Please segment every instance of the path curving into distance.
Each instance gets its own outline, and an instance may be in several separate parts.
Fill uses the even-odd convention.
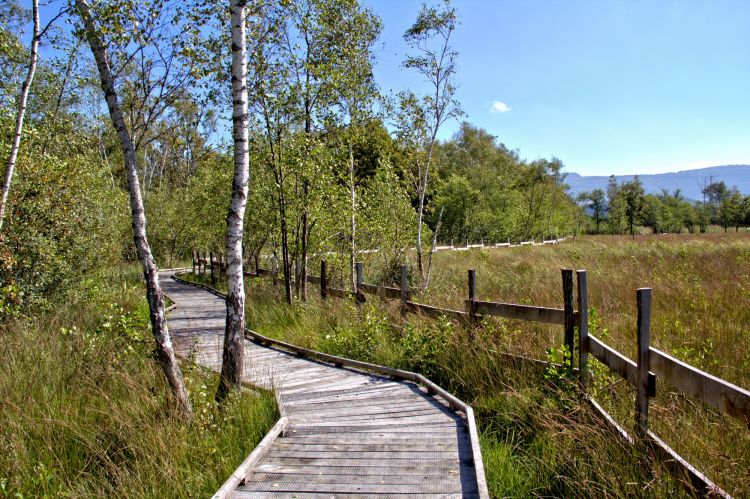
[[[275,390],[281,413],[289,420],[285,432],[272,442],[269,449],[235,489],[234,498],[294,497],[301,498],[410,497],[480,497],[468,428],[463,418],[450,409],[445,399],[427,394],[426,389],[416,384],[299,357],[286,351],[245,340],[245,380],[257,386]],[[176,305],[169,313],[168,324],[177,354],[215,371],[220,371],[226,309],[224,299],[209,292],[171,279],[173,271],[160,272],[162,289]]]

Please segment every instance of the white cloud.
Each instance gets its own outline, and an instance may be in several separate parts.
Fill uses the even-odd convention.
[[[494,114],[495,113],[502,113],[507,112],[511,110],[511,107],[504,103],[504,102],[497,100],[491,102],[490,112]]]

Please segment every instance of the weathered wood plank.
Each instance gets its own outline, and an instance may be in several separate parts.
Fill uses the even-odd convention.
[[[288,430],[292,435],[337,433],[335,434],[358,433],[377,433],[382,432],[415,434],[428,434],[441,437],[439,438],[450,437],[456,438],[457,425],[433,424],[402,424],[358,425],[344,425],[336,423],[334,424],[296,424]]]
[[[316,492],[312,493],[298,492],[293,494],[283,494],[283,496],[292,497],[295,499],[330,499],[333,497],[344,497],[348,499],[365,499],[375,497],[379,499],[434,499],[436,494],[395,494],[391,493],[377,494],[370,493],[364,494],[346,494],[346,495]],[[260,499],[275,498],[279,497],[279,492],[265,492],[237,491],[234,496],[238,499]],[[455,493],[457,494],[447,494],[438,496],[444,499],[471,499],[479,496],[472,494]]]
[[[381,432],[364,434],[358,433],[346,433],[299,436],[289,433],[278,441],[278,445],[316,445],[320,444],[343,445],[381,445],[385,444],[402,445],[434,445],[439,447],[452,448],[458,445],[462,445],[469,441],[453,433],[454,438],[450,439],[436,438],[429,434],[416,434]]]
[[[280,459],[284,458],[305,459],[332,459],[349,461],[355,459],[373,459],[377,460],[386,459],[390,461],[398,460],[419,461],[444,461],[459,462],[458,452],[446,451],[434,451],[430,452],[422,451],[335,451],[310,450],[302,451],[294,449],[288,450],[274,446],[267,455],[270,458]]]
[[[482,315],[498,316],[510,319],[555,324],[565,325],[565,312],[563,309],[532,306],[497,302],[475,301],[474,306],[475,314]],[[467,299],[467,307],[469,302]]]
[[[440,410],[449,413],[449,408],[436,400],[434,402],[428,399],[421,399],[414,397],[394,397],[391,404],[386,396],[378,400],[369,399],[367,400],[357,400],[349,402],[342,402],[334,401],[329,403],[313,404],[309,404],[305,406],[295,405],[295,413],[302,415],[309,413],[318,413],[323,410],[347,410],[353,413],[361,413],[363,409],[370,413],[380,411],[385,409],[396,410],[426,409],[431,408]]]
[[[318,452],[322,451],[335,452],[447,452],[458,453],[459,447],[456,442],[443,442],[425,439],[414,441],[388,442],[383,440],[374,442],[355,441],[355,443],[342,443],[337,440],[322,440],[317,443],[309,442],[310,438],[298,439],[302,442],[294,443],[284,440],[280,440],[274,444],[274,449],[297,452]],[[465,450],[470,449],[470,443],[466,442],[461,448]]]
[[[382,465],[384,461],[388,461],[391,468],[418,463],[426,465],[452,469],[457,469],[460,460],[453,458],[448,458],[430,459],[424,456],[406,455],[400,458],[389,459],[383,456],[359,458],[353,457],[345,457],[341,458],[327,457],[322,457],[284,456],[268,455],[264,460],[265,463],[272,463],[284,465],[299,464],[326,466],[338,464],[345,466],[378,466]]]
[[[445,316],[449,318],[464,320],[468,320],[471,316],[467,312],[442,308],[410,301],[407,301],[405,305],[408,310],[428,316],[433,317],[438,317]]]
[[[324,474],[286,473],[256,473],[253,477],[255,481],[271,483],[298,483],[313,480],[319,484],[347,483],[352,484],[361,484],[384,485],[388,483],[397,485],[422,484],[427,480],[434,484],[439,484],[446,489],[440,490],[444,492],[458,485],[457,492],[461,491],[460,486],[452,477],[438,474],[427,476],[425,474],[385,476],[381,475],[343,474],[328,473]]]
[[[419,407],[401,406],[403,407],[373,406],[363,406],[352,408],[344,404],[337,407],[330,408],[327,410],[314,412],[310,411],[304,412],[294,412],[302,418],[314,417],[323,419],[329,418],[365,419],[369,417],[375,418],[380,417],[401,417],[415,415],[428,415],[441,416],[451,420],[460,421],[460,418],[449,412],[437,410],[434,406],[426,405]]]
[[[691,366],[651,346],[650,351],[650,361],[651,369],[657,376],[684,393],[718,410],[736,418],[745,424],[750,426],[750,391],[744,389]]]
[[[362,283],[361,288],[363,292],[370,294],[379,296],[385,298],[397,299],[401,297],[401,288],[374,285],[372,284]]]
[[[237,491],[272,491],[280,493],[317,492],[332,494],[382,494],[386,493],[399,494],[429,493],[433,494],[448,493],[461,493],[460,484],[437,481],[424,481],[419,484],[411,484],[385,483],[381,484],[367,483],[337,483],[333,481],[320,483],[316,480],[308,480],[294,483],[279,481],[271,483],[265,482],[254,482],[238,487]]]
[[[256,473],[282,474],[286,473],[303,474],[322,476],[341,476],[352,475],[381,477],[385,475],[405,477],[417,476],[425,478],[429,477],[458,476],[460,471],[452,464],[441,467],[430,462],[393,465],[381,462],[375,466],[356,466],[343,463],[324,465],[303,463],[291,464],[281,464],[274,462],[263,462],[254,469]]]
[[[587,339],[587,343],[585,347],[586,351],[608,367],[608,368],[622,377],[634,387],[638,387],[638,372],[636,363],[602,342],[594,336],[589,334]],[[656,376],[651,372],[648,379],[649,386],[648,389],[649,396],[654,396],[656,389]]]

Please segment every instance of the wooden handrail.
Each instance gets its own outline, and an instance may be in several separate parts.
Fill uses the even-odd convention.
[[[689,365],[651,346],[649,350],[650,356],[650,368],[665,382],[697,400],[739,420],[750,428],[750,391],[749,391]]]

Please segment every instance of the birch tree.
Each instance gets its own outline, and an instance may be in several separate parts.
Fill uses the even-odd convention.
[[[248,194],[249,170],[249,132],[248,109],[246,21],[246,0],[231,0],[230,6],[231,16],[231,42],[232,50],[231,73],[233,112],[234,174],[232,188],[232,196],[227,217],[226,246],[227,262],[227,280],[228,292],[226,302],[226,321],[221,374],[216,399],[221,403],[231,389],[239,389],[243,372],[245,315],[245,298],[243,268],[243,235],[245,211]]]
[[[155,353],[170,386],[179,410],[184,415],[188,417],[192,416],[192,409],[179,365],[176,359],[166,320],[164,296],[159,283],[158,270],[146,234],[146,220],[144,207],[140,191],[136,150],[119,104],[117,89],[106,46],[93,17],[91,9],[86,0],[75,0],[75,6],[83,25],[83,29],[96,63],[102,88],[111,120],[119,140],[127,176],[133,235],[136,250],[143,267],[152,331],[156,344]]]
[[[66,9],[61,10],[43,29],[40,22],[39,5],[38,0],[32,0],[33,35],[31,41],[28,70],[19,95],[17,103],[16,121],[11,148],[5,172],[0,200],[0,230],[1,232],[12,180],[15,168],[23,130],[23,126],[26,110],[29,95],[36,71],[38,58],[38,49],[40,41],[44,35],[57,19],[65,13]]]
[[[445,0],[440,8],[423,6],[414,24],[404,33],[404,40],[416,54],[408,56],[402,65],[406,68],[414,69],[428,81],[431,91],[421,99],[421,122],[425,128],[424,159],[417,162],[417,237],[416,245],[417,253],[417,265],[423,282],[425,277],[422,250],[422,225],[424,217],[425,200],[430,178],[430,172],[438,131],[446,122],[462,114],[458,103],[454,97],[456,89],[455,82],[457,52],[451,48],[450,39],[457,26],[456,12],[448,0]],[[408,110],[408,100],[406,104]]]

